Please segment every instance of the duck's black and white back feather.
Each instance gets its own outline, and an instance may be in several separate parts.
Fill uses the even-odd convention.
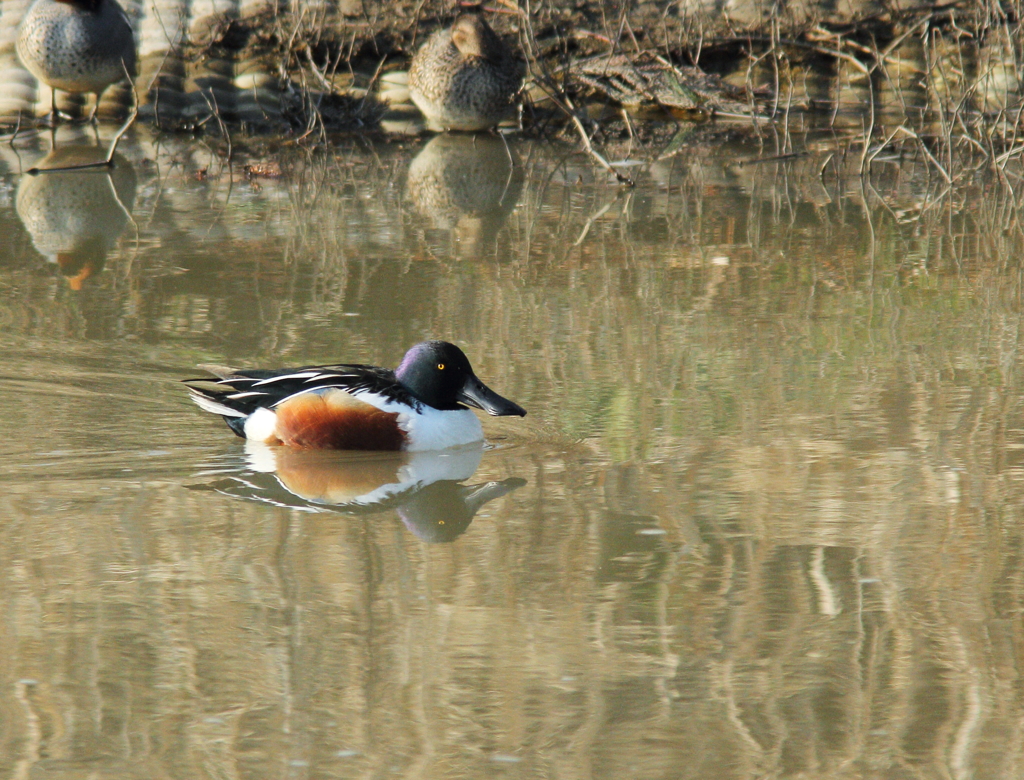
[[[361,364],[337,364],[274,370],[245,370],[237,371],[214,366],[203,366],[219,378],[185,380],[194,399],[203,408],[226,417],[247,417],[261,408],[272,408],[301,393],[331,389],[339,389],[353,394],[370,393],[392,402],[405,405],[416,411],[422,409],[422,403],[397,381],[394,370]]]

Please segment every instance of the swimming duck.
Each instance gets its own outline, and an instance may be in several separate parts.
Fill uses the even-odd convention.
[[[425,116],[431,129],[444,130],[477,131],[492,127],[510,114],[522,81],[519,65],[503,41],[479,14],[462,14],[451,27],[434,33],[413,58],[408,77],[408,83],[412,100]]]
[[[18,55],[25,67],[41,82],[51,87],[52,104],[51,117],[57,117],[55,90],[77,93],[96,93],[96,103],[90,119],[94,119],[102,93],[108,86],[136,73],[136,49],[131,25],[125,12],[115,0],[35,0],[23,18],[18,29],[16,46]]]
[[[358,364],[312,366],[293,369],[236,371],[228,368],[206,367],[218,380],[185,380],[193,400],[204,410],[222,416],[235,434],[250,440],[314,449],[421,451],[443,449],[484,440],[479,418],[464,405],[476,407],[495,416],[526,416],[523,408],[486,387],[475,375],[463,350],[448,342],[429,341],[411,347],[396,370]]]

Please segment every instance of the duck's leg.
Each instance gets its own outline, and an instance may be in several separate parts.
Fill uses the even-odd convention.
[[[55,150],[57,146],[56,139],[56,131],[59,118],[59,112],[56,105],[56,89],[51,86],[51,109],[49,121],[50,138],[51,142],[50,146],[51,152]]]
[[[101,96],[102,92],[95,92],[95,102],[92,110],[87,121],[95,126],[98,125],[97,115]]]

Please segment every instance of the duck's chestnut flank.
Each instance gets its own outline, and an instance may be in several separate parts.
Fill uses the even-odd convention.
[[[440,449],[481,441],[484,435],[479,420],[467,405],[498,416],[525,416],[525,409],[488,388],[474,373],[467,357],[456,345],[441,341],[429,341],[411,347],[396,370],[358,364],[338,364],[274,370],[240,370],[212,367],[208,369],[217,378],[186,380],[193,400],[205,410],[222,416],[235,433],[248,439],[303,448],[418,451]]]
[[[355,398],[343,390],[331,389],[321,393],[307,392],[294,396],[276,407],[275,442],[301,448],[351,450],[403,450],[407,437],[398,425],[398,412],[386,412]]]

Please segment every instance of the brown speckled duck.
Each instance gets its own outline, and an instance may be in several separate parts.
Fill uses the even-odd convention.
[[[412,100],[427,118],[429,128],[437,130],[479,131],[492,127],[511,114],[522,80],[520,68],[512,53],[502,40],[478,14],[462,14],[451,27],[434,33],[417,53],[412,61],[408,80]]]
[[[52,116],[56,116],[55,91],[60,90],[76,93],[95,93],[97,108],[101,93],[110,85],[125,78],[127,73],[134,76],[136,65],[136,47],[130,23],[121,6],[114,0],[35,0],[20,24],[17,37],[17,52],[24,66],[41,82],[51,87],[53,101]]]

